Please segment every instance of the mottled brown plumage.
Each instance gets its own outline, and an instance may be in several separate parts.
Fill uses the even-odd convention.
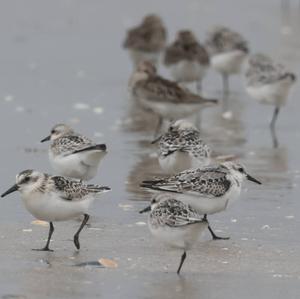
[[[209,56],[206,50],[197,40],[192,32],[188,30],[178,32],[176,40],[172,44],[167,47],[164,60],[165,65],[169,66],[184,60],[190,61],[194,61],[199,63],[202,65],[209,66]]]
[[[127,33],[127,35],[123,45],[123,47],[129,49],[142,51],[147,52],[159,52],[165,47],[167,35],[166,30],[162,21],[160,17],[154,14],[152,15],[147,15],[143,20],[141,24],[131,29]]]

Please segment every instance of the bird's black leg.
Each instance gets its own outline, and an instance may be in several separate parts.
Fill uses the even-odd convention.
[[[227,74],[223,73],[222,75],[223,85],[223,99],[222,103],[223,107],[223,112],[224,112],[228,111],[229,107],[229,102],[228,104],[229,98],[229,79]]]
[[[210,231],[213,240],[227,240],[231,238],[227,237],[220,237],[216,235],[209,224],[209,222],[207,220],[207,213],[206,215],[205,213],[204,218],[207,222],[208,224],[209,233]]]
[[[201,95],[202,89],[202,80],[200,80],[196,82],[196,85],[197,93]]]
[[[54,251],[50,249],[49,250],[49,246],[51,239],[52,235],[54,231],[54,227],[52,222],[49,222],[49,230],[48,239],[46,244],[44,248],[40,249],[32,249],[35,251]]]
[[[89,215],[88,214],[84,214],[84,218],[77,232],[75,233],[74,238],[74,242],[75,246],[78,250],[80,249],[79,236],[80,233],[83,228],[87,223],[89,219]]]
[[[159,134],[160,133],[163,122],[163,119],[159,114],[158,119],[158,123],[155,131],[155,135],[154,138],[156,138]]]
[[[278,141],[275,128],[275,124],[278,117],[278,116],[280,109],[279,107],[275,107],[275,108],[272,119],[270,125],[271,134],[273,142],[273,147],[276,148],[278,147]]]
[[[178,276],[180,273],[180,271],[184,262],[186,258],[186,252],[185,250],[181,257],[181,259],[177,272]]]

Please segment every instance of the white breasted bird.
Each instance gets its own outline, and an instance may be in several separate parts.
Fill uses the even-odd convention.
[[[211,66],[215,70],[222,75],[223,83],[223,108],[224,112],[228,111],[229,76],[233,74],[237,74],[240,73],[242,65],[246,58],[249,52],[248,42],[246,40],[241,34],[226,27],[222,26],[215,26],[208,31],[206,40],[205,45],[208,52],[210,56],[210,60]]]
[[[161,18],[157,15],[153,14],[149,14],[144,17],[141,23],[137,26],[128,30],[125,40],[123,44],[123,47],[128,50],[132,61],[135,67],[142,61],[149,60],[154,64],[158,64],[160,53],[164,50],[166,43],[167,35],[167,31],[163,22]]]
[[[227,161],[229,162],[224,162],[219,165],[187,170],[171,176],[160,178],[155,178],[152,180],[147,180],[142,182],[141,187],[161,192],[166,192],[170,194],[175,198],[184,202],[189,205],[202,215],[213,214],[223,211],[233,202],[239,197],[244,179],[252,181],[258,184],[262,183],[249,175],[241,164]],[[208,227],[214,239],[225,239],[216,236],[209,225]]]
[[[129,89],[133,98],[137,100],[145,109],[153,111],[160,118],[156,132],[160,128],[163,120],[175,120],[188,117],[192,115],[195,115],[205,108],[215,106],[218,104],[218,100],[214,99],[208,99],[193,93],[186,89],[179,86],[176,82],[165,79],[158,75],[155,66],[147,61],[140,63],[132,75],[129,81]]]
[[[183,250],[183,252],[179,266],[176,273],[179,274],[182,266],[187,256],[186,251],[190,249],[198,239],[203,231],[207,228],[208,224],[206,219],[194,209],[188,205],[176,199],[171,195],[165,194],[158,194],[153,197],[151,201],[151,206],[139,212],[142,213],[151,210],[148,219],[148,224],[150,231],[154,237],[166,244],[166,245]]]
[[[246,79],[246,91],[252,98],[260,102],[260,103],[275,106],[274,111],[270,126],[273,139],[273,143],[274,147],[278,147],[278,143],[275,132],[275,124],[281,107],[285,106],[290,90],[291,86],[296,82],[296,75],[285,67],[285,66],[274,61],[267,55],[258,53],[249,57],[248,64],[245,75]]]
[[[151,143],[158,143],[158,158],[160,166],[165,173],[174,174],[178,173],[184,170],[206,166],[210,163],[210,157],[211,151],[209,147],[202,139],[199,131],[193,124],[186,120],[180,119],[170,124],[169,130]]]
[[[107,148],[105,144],[96,144],[88,138],[80,134],[75,132],[72,128],[65,124],[56,124],[51,130],[50,135],[40,141],[43,142],[50,140],[52,141],[49,150],[49,161],[55,171],[61,175],[86,181],[90,180],[96,176],[100,162],[107,152]]]
[[[164,63],[170,70],[172,76],[175,81],[179,83],[186,83],[195,82],[197,89],[198,93],[200,93],[202,89],[202,81],[209,67],[209,56],[205,48],[198,41],[193,33],[189,30],[182,30],[177,33],[175,41],[167,47],[165,52]]]
[[[65,221],[73,219],[83,215],[84,218],[78,230],[74,236],[74,243],[77,249],[80,249],[79,236],[80,232],[86,224],[89,218],[88,209],[91,204],[101,193],[109,191],[110,187],[95,185],[87,185],[77,180],[74,180],[60,176],[53,176],[33,170],[25,170],[16,175],[16,184],[1,195],[1,197],[4,197],[12,192],[19,191],[26,209],[37,219],[49,222],[50,226],[47,242],[44,248],[36,250],[50,251],[49,246],[54,229],[53,222],[60,221]]]

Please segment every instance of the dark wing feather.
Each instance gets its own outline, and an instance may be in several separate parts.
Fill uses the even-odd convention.
[[[193,94],[187,90],[181,88],[176,82],[170,81],[161,77],[157,76],[153,76],[146,80],[142,80],[136,83],[136,85],[134,88],[134,94],[138,97],[145,98],[150,101],[157,102],[167,102],[177,104],[201,104],[206,100],[197,95]]]
[[[150,221],[154,224],[165,225],[171,227],[180,227],[196,223],[202,222],[203,220],[202,216],[195,210],[189,206],[185,204],[180,201],[170,198],[172,199],[165,200],[159,203],[155,209],[150,213]]]
[[[93,142],[88,138],[82,135],[76,134],[72,135],[69,135],[63,136],[53,141],[52,145],[51,143],[51,148],[53,152],[57,155],[61,154],[66,155],[68,155],[74,153],[75,151],[79,151],[85,148],[92,147],[90,146],[95,146],[95,143]]]
[[[181,193],[195,192],[200,196],[211,196],[215,197],[222,196],[229,189],[231,185],[231,181],[227,177],[227,172],[222,170],[221,168],[207,167],[203,169],[190,170],[184,171],[175,176],[171,176],[167,178],[154,180],[141,185],[143,187],[152,189],[156,190],[172,192]]]
[[[94,194],[108,191],[111,189],[109,187],[94,185],[90,184],[86,185],[79,181],[70,179],[60,176],[52,176],[51,179],[53,183],[53,187],[55,191],[59,193],[61,198],[65,200],[76,201],[84,199],[84,197],[88,195],[89,194],[94,193]]]

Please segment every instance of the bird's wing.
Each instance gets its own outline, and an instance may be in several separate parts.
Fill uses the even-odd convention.
[[[158,204],[158,205],[152,212],[150,217],[155,217],[158,222],[162,225],[166,225],[172,227],[180,227],[200,222],[203,220],[202,215],[198,214],[194,209],[187,205],[182,202],[175,199],[168,199]]]
[[[288,75],[294,75],[289,71],[281,64],[276,63],[269,57],[263,54],[256,54],[251,57],[250,62],[245,74],[247,81],[247,85],[260,85],[271,84],[280,80],[284,78]]]
[[[176,175],[161,179],[157,179],[150,181],[145,181],[140,185],[143,187],[155,190],[165,191],[178,193],[195,194],[199,196],[212,197],[216,197],[224,195],[231,185],[231,181],[227,178],[227,173],[223,171],[216,168],[211,167],[207,167],[202,169],[187,170],[180,173]]]
[[[151,78],[137,82],[137,83],[134,89],[134,92],[137,97],[145,98],[150,101],[163,103],[186,104],[202,104],[206,100],[201,97],[197,95],[193,94],[187,90],[180,87],[176,82],[170,81],[161,77],[157,76],[150,77]]]
[[[81,181],[69,179],[61,176],[53,176],[50,178],[53,184],[52,185],[52,191],[56,192],[59,194],[60,198],[64,200],[77,201],[85,199],[86,196],[90,194],[96,194],[108,191],[111,189],[109,187],[89,184],[87,185],[82,183]]]
[[[88,138],[82,135],[77,134],[75,135],[76,134],[72,135],[63,136],[57,139],[52,143],[51,148],[56,154],[64,155],[68,155],[72,154],[77,151],[79,151],[92,146],[93,146],[97,145],[94,143]]]

